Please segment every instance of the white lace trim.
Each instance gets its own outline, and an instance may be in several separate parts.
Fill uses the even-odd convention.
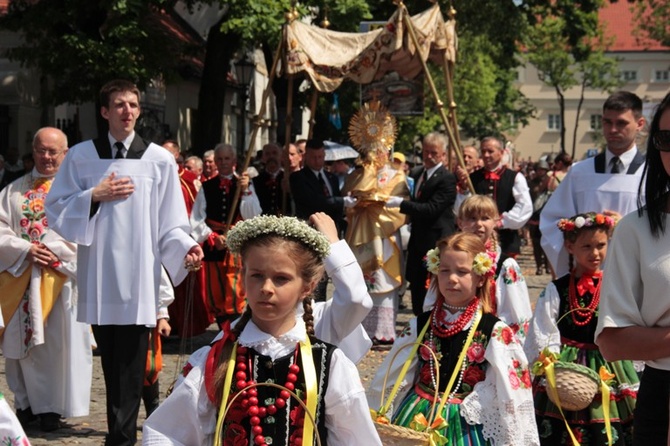
[[[516,402],[512,400],[501,401],[493,384],[486,381],[476,384],[474,391],[466,397],[461,405],[460,412],[468,424],[474,425],[479,424],[483,425],[483,435],[495,445],[518,446],[530,446],[539,445],[538,431],[535,420],[535,413],[532,400],[528,399]]]
[[[262,331],[251,321],[248,322],[240,335],[239,340],[240,345],[252,348],[262,355],[269,356],[273,361],[294,351],[297,343],[306,340],[306,329],[303,321],[298,319],[294,327],[286,333],[276,339],[271,335]]]

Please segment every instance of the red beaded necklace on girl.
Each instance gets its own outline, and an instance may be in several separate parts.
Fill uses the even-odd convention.
[[[260,446],[267,446],[261,423],[264,418],[275,415],[277,410],[285,408],[291,396],[287,390],[280,391],[273,404],[261,406],[258,399],[258,392],[255,387],[242,392],[241,406],[246,409],[252,431],[254,444]],[[249,377],[248,373],[252,368],[252,359],[246,347],[238,346],[235,369],[235,376],[237,391],[257,383],[254,379]],[[294,391],[300,369],[297,363],[297,353],[300,348],[296,348],[294,363],[290,365],[284,386],[288,390]],[[289,445],[298,446],[302,445],[302,429],[298,427],[290,437]],[[304,412],[303,415],[296,418],[291,424],[295,426],[304,426]]]
[[[444,302],[444,297],[440,295],[433,309],[432,322],[433,331],[438,337],[443,338],[450,337],[464,329],[467,324],[473,317],[479,305],[479,298],[474,297],[465,309],[453,323],[446,321],[446,311],[443,306]],[[447,327],[443,326],[444,323]]]
[[[568,293],[570,311],[573,322],[578,326],[585,326],[591,321],[599,304],[600,295],[600,291],[602,280],[599,280],[598,283],[592,291],[592,298],[588,305],[581,305],[577,297],[578,293],[577,289],[578,285],[575,282],[575,270],[573,270],[570,275]],[[593,278],[601,279],[602,273],[600,271],[590,275],[585,274],[581,277],[579,282],[586,281],[590,281],[591,288],[593,285]],[[588,291],[587,287],[580,287],[582,291],[578,294],[581,298]]]

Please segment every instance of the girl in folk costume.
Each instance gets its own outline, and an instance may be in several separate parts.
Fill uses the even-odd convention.
[[[323,445],[381,444],[369,414],[362,385],[354,364],[338,349],[314,337],[311,294],[323,273],[323,262],[331,247],[325,236],[298,219],[289,217],[260,216],[239,223],[228,232],[227,245],[231,252],[241,255],[248,305],[242,317],[233,328],[225,327],[222,338],[207,346],[200,362],[188,361],[191,367],[183,381],[145,423],[143,437],[144,445],[219,445],[223,444],[274,445],[314,445],[318,433]],[[298,304],[303,304],[303,319],[297,318]],[[300,396],[309,412],[294,398]],[[283,386],[281,390],[271,385]]]
[[[396,334],[395,325],[403,265],[401,242],[399,230],[405,223],[405,216],[396,208],[385,207],[385,201],[391,196],[410,197],[404,171],[393,168],[389,163],[389,152],[395,142],[395,120],[377,100],[366,104],[351,120],[349,131],[354,145],[360,154],[360,164],[346,179],[342,193],[356,199],[352,206],[347,206],[346,213],[348,224],[345,238],[355,255],[363,271],[368,290],[373,300],[373,308],[362,323],[372,341],[378,344],[392,344]]]
[[[386,415],[394,424],[416,428],[430,417],[434,390],[439,379],[438,419],[431,425],[441,437],[433,440],[440,445],[539,445],[533,411],[530,374],[522,347],[508,326],[492,314],[489,276],[493,273],[494,261],[486,252],[485,244],[479,237],[468,233],[458,233],[438,243],[439,261],[432,269],[437,276],[439,294],[433,309],[411,320],[409,326],[397,340],[374,379],[368,392],[368,401],[372,408],[379,408],[384,376],[388,370],[389,382],[400,381],[398,394]],[[391,359],[404,345],[422,343],[414,355],[404,348],[391,365]],[[439,363],[438,368],[427,348],[436,353]],[[408,365],[410,370],[406,377],[401,375],[401,370]]]
[[[524,343],[532,313],[527,285],[518,263],[512,258],[506,258],[496,279],[493,274],[488,277],[491,287],[492,305],[493,313],[514,330],[520,342]],[[498,209],[495,203],[490,197],[482,195],[474,195],[466,199],[459,208],[457,219],[457,224],[463,232],[471,233],[477,235],[485,244],[487,252],[497,266],[500,255],[500,247],[497,243],[495,230],[499,217]],[[436,279],[433,275],[424,306],[424,311],[429,311],[435,303],[438,293],[438,288]],[[435,264],[438,260],[435,252],[427,256],[427,261]]]
[[[637,374],[631,361],[606,362],[593,340],[597,324],[602,276],[600,268],[606,256],[608,240],[615,221],[611,217],[591,212],[560,220],[558,225],[564,236],[565,249],[570,253],[570,273],[550,283],[540,295],[530,327],[525,347],[526,354],[530,361],[542,362],[551,356],[561,361],[585,366],[597,372],[610,388],[609,415],[603,408],[601,395],[597,393],[591,405],[580,411],[563,411],[565,422],[556,405],[547,398],[547,379],[537,375],[533,384],[536,412],[540,438],[543,445],[572,444],[575,440],[582,444],[597,445],[609,445],[606,423],[608,417],[611,424],[609,431],[612,445],[631,444],[633,409],[635,405],[638,383]],[[570,426],[574,441],[567,431],[566,422]],[[532,371],[541,373],[540,363]]]

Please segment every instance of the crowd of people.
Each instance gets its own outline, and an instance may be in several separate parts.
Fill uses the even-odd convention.
[[[477,146],[463,146],[459,163],[444,134],[433,132],[422,137],[421,163],[412,167],[394,146],[395,122],[379,103],[364,104],[349,129],[358,158],[327,160],[323,141],[315,139],[263,146],[252,169],[241,170],[234,147],[221,143],[200,157],[182,152],[176,141],[148,142],[135,133],[140,94],[132,82],[114,79],[100,90],[101,116],[110,124],[108,133],[69,148],[65,133],[53,127],[40,128],[33,140],[34,167],[11,180],[0,192],[0,339],[14,412],[0,395],[0,438],[30,444],[22,429],[34,423],[44,432],[62,428],[64,419],[89,415],[93,348],[100,354],[106,390],[107,446],[136,444],[141,401],[147,410],[142,439],[146,445],[243,444],[270,445],[329,444],[385,444],[384,424],[423,433],[433,444],[480,445],[659,445],[668,442],[670,395],[669,309],[660,296],[669,288],[665,220],[670,208],[670,94],[658,107],[647,128],[640,98],[626,91],[613,93],[603,104],[603,131],[607,144],[601,155],[575,163],[566,153],[517,169],[506,156],[504,142],[494,136],[482,137]],[[170,335],[187,338],[203,333],[214,322],[221,331],[212,343],[192,353],[170,395],[161,402],[158,380],[161,364],[161,339]],[[537,275],[552,275],[533,309],[517,257],[524,243],[532,243]],[[572,384],[556,385],[560,367],[584,375],[599,387],[581,408],[567,404]],[[368,388],[362,386],[356,366],[372,346],[389,351]],[[396,319],[408,289],[414,318],[397,334]],[[637,148],[638,135],[648,128],[646,151]]]

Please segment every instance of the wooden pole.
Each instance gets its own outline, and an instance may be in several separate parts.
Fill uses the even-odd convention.
[[[269,76],[270,81],[263,92],[261,106],[258,114],[254,118],[252,131],[249,139],[249,143],[244,162],[242,166],[241,172],[245,172],[249,166],[251,161],[252,151],[258,132],[263,122],[263,117],[265,114],[267,103],[272,85],[272,80],[276,75],[278,63],[281,56],[281,51],[283,46],[284,38],[281,38],[277,48]],[[235,213],[237,205],[240,199],[241,189],[237,186],[234,196],[227,218],[226,227],[226,233],[232,224],[233,217]],[[282,34],[286,34],[286,29],[284,26]]]
[[[444,108],[444,104],[440,98],[433,79],[431,75],[426,62],[421,53],[420,46],[408,11],[403,2],[399,2],[398,6],[402,9],[403,21],[405,25],[418,54],[417,54],[421,63],[432,94],[435,100],[438,111],[445,126],[450,143],[454,148],[460,165],[465,170],[465,164],[461,149],[458,140],[455,136],[451,123],[446,114]],[[473,195],[475,193],[473,184],[468,176],[467,181],[468,188]]]

